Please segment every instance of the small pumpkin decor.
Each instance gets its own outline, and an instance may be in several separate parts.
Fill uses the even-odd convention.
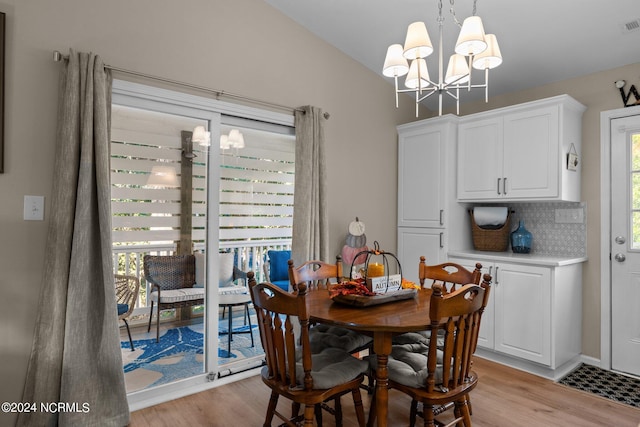
[[[346,265],[354,265],[365,264],[367,257],[367,253],[361,253],[369,250],[366,244],[365,225],[356,217],[355,221],[350,222],[346,239],[346,244],[343,246],[341,256]]]

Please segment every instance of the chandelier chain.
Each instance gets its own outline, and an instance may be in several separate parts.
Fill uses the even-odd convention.
[[[452,16],[455,23],[460,27],[462,27],[462,23],[458,20],[454,9],[454,1],[456,0],[450,0],[450,12]],[[441,1],[440,4],[440,10],[442,6],[442,5]]]

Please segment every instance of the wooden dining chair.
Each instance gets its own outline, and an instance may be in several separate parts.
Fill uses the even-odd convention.
[[[429,314],[430,322],[430,338],[428,343],[413,343],[393,346],[388,362],[389,388],[397,390],[410,396],[412,400],[410,411],[410,426],[414,426],[418,415],[424,417],[424,426],[431,427],[436,426],[435,416],[453,407],[456,419],[447,425],[458,425],[471,426],[471,413],[469,405],[469,393],[477,386],[478,376],[472,369],[472,362],[477,343],[481,317],[487,304],[490,291],[490,277],[486,274],[481,284],[468,284],[452,292],[446,292],[444,284],[434,283],[430,300]],[[369,426],[375,421],[375,399],[372,399]],[[371,365],[375,370],[376,358],[369,358]],[[418,411],[418,402],[422,403],[422,411]]]
[[[291,287],[295,292],[301,284],[306,284],[308,290],[315,289],[327,289],[332,283],[339,283],[342,279],[342,258],[338,254],[335,265],[316,260],[308,261],[296,268],[292,260],[288,260],[289,276]],[[310,337],[312,352],[316,353],[328,347],[333,347],[341,349],[353,354],[364,350],[370,347],[372,342],[372,337],[354,331],[346,328],[316,324],[310,330]]]
[[[482,275],[481,271],[482,267],[481,263],[476,263],[475,270],[471,271],[458,264],[449,262],[435,265],[427,265],[425,257],[421,255],[419,265],[419,279],[421,287],[430,287],[436,283],[440,283],[444,285],[443,290],[445,293],[449,293],[466,284],[480,284]]]
[[[312,354],[309,339],[309,316],[307,308],[307,283],[300,283],[296,293],[289,293],[270,283],[256,283],[253,272],[248,272],[251,296],[257,316],[262,344],[265,351],[266,364],[261,373],[262,380],[272,390],[263,427],[271,426],[274,415],[284,421],[287,426],[295,426],[303,420],[305,426],[313,426],[314,417],[321,412],[320,407],[328,401],[338,401],[342,395],[351,392],[359,426],[365,426],[365,416],[359,387],[368,368],[368,362],[354,357],[342,350],[330,347],[319,353]],[[276,410],[280,395],[292,401],[292,409],[291,418]],[[336,426],[342,425],[342,412],[336,411]],[[299,415],[299,409],[304,405],[303,415]]]

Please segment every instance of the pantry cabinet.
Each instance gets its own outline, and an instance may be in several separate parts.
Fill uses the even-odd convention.
[[[455,196],[455,167],[455,151],[457,135],[457,117],[452,115],[444,116],[415,122],[398,126],[398,199],[397,222],[398,230],[397,255],[402,267],[404,276],[413,281],[418,282],[418,267],[420,256],[425,256],[430,263],[445,262],[447,246],[450,242],[448,224],[459,224],[464,214],[464,208],[457,203]]]
[[[585,107],[567,95],[465,116],[459,120],[458,135],[457,200],[462,201],[490,201],[555,200],[580,201],[580,162],[574,171],[567,168],[567,154],[574,153],[580,156],[581,148],[581,118]]]
[[[490,301],[483,315],[478,343],[479,347],[489,350],[488,354],[503,355],[538,364],[554,370],[578,357],[581,352],[581,264],[577,262],[551,262],[547,260],[541,265],[536,265],[536,258],[528,257],[507,256],[511,259],[521,259],[527,262],[505,262],[500,255],[492,259],[490,255],[469,254],[463,257],[449,257],[450,261],[471,268],[478,262],[483,264],[483,272],[491,274],[492,278]]]

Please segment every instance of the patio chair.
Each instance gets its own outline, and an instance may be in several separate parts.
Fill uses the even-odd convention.
[[[143,261],[145,278],[151,286],[151,291],[149,297],[151,304],[149,316],[148,333],[152,322],[154,305],[157,305],[156,340],[159,343],[159,334],[160,314],[161,310],[185,308],[204,304],[205,288],[195,288],[195,257],[191,255],[177,255],[163,256],[145,255]]]
[[[116,291],[116,295],[118,319],[123,321],[126,327],[127,332],[130,344],[131,351],[134,351],[134,346],[129,325],[127,319],[134,310],[136,301],[139,293],[139,282],[138,277],[126,275],[115,275],[114,279]]]
[[[291,250],[269,250],[267,253],[267,259],[264,264],[264,273],[269,282],[279,287],[285,291],[289,292],[289,283],[288,262],[291,258]]]
[[[309,339],[309,317],[306,300],[307,294],[307,287],[305,283],[299,285],[297,293],[289,293],[270,283],[256,283],[253,272],[249,272],[249,285],[254,306],[256,310],[262,344],[265,350],[266,365],[261,372],[262,381],[271,389],[271,395],[265,419],[264,426],[271,426],[274,415],[283,420],[287,426],[295,426],[304,421],[304,426],[312,426],[314,418],[320,414],[322,405],[331,400],[339,402],[341,396],[348,393],[352,394],[359,426],[364,426],[365,422],[364,410],[359,389],[368,366],[367,362],[353,357],[347,352],[334,348],[329,348],[318,354],[312,354]],[[291,418],[276,410],[280,395],[292,401],[292,409]],[[333,413],[336,417],[336,425],[342,425],[342,413],[338,410]],[[303,416],[299,416],[299,409],[304,404]],[[317,425],[321,425],[320,418]]]

